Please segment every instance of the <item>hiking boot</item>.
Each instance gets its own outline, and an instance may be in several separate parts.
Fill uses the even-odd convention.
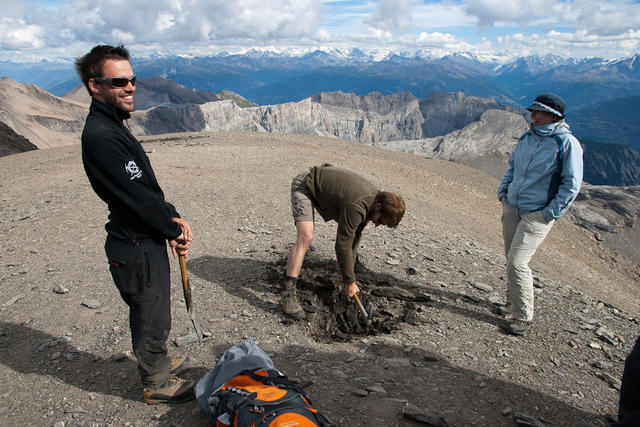
[[[513,320],[503,327],[504,331],[512,335],[521,336],[525,335],[531,326],[531,322],[526,321],[517,319]]]
[[[304,312],[298,300],[297,294],[297,290],[295,284],[290,282],[285,282],[285,289],[281,299],[281,303],[284,314],[295,319],[300,319],[304,318]]]
[[[170,375],[178,375],[188,369],[191,365],[192,361],[188,356],[181,356],[174,358],[170,358]]]
[[[171,377],[163,386],[156,388],[145,388],[143,392],[145,401],[147,404],[170,403],[182,403],[190,400],[194,398],[193,389],[195,382],[193,381],[189,381],[174,377]]]

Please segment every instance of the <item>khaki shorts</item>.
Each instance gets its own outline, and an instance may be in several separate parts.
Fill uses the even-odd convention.
[[[302,222],[314,222],[314,214],[313,203],[303,182],[306,177],[309,173],[309,171],[305,171],[294,178],[291,185],[291,195],[292,213],[295,223]]]

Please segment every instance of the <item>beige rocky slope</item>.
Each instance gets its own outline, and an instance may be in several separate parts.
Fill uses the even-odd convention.
[[[604,426],[602,415],[616,410],[622,363],[636,336],[639,300],[638,267],[606,249],[588,231],[561,220],[541,247],[533,263],[536,276],[536,323],[527,337],[515,338],[502,334],[494,303],[504,297],[505,287],[499,205],[495,199],[496,180],[476,170],[460,165],[321,137],[240,132],[221,132],[208,134],[179,134],[145,139],[145,147],[167,197],[191,224],[196,236],[188,262],[195,303],[205,330],[213,336],[201,346],[175,347],[174,340],[189,331],[176,261],[172,261],[172,327],[170,353],[195,356],[200,366],[184,375],[195,379],[212,367],[224,348],[251,337],[271,355],[279,369],[291,377],[315,383],[308,390],[316,406],[337,425],[417,425],[401,414],[410,407],[446,420],[449,425],[511,426],[516,419],[563,426],[585,421]],[[0,229],[4,238],[0,259],[0,369],[3,380],[0,425],[206,425],[205,417],[195,403],[179,406],[146,406],[141,400],[135,362],[130,352],[127,311],[111,281],[103,248],[107,210],[88,187],[77,145],[0,158]],[[306,262],[301,286],[309,312],[305,321],[293,323],[282,317],[279,307],[279,281],[294,232],[288,198],[291,178],[306,167],[325,161],[355,170],[382,188],[403,194],[409,211],[398,229],[367,227],[361,245],[363,269],[358,275],[365,301],[374,305],[374,333],[344,331],[332,302],[340,301],[333,251],[335,224],[317,222],[315,242]]]
[[[3,76],[0,80],[0,120],[41,149],[78,143],[88,109],[87,105],[55,96],[31,84],[22,84]]]

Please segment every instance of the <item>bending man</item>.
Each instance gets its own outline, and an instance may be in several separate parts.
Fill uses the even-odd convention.
[[[362,177],[353,172],[326,164],[322,164],[300,174],[294,178],[291,187],[292,212],[296,228],[296,241],[288,257],[282,302],[282,307],[285,314],[296,319],[304,318],[304,312],[298,300],[296,286],[305,255],[313,239],[314,233],[314,209],[318,211],[325,221],[334,220],[338,224],[335,247],[338,264],[341,272],[345,296],[350,298],[359,292],[354,273],[354,266],[363,229],[369,221],[375,224],[396,228],[405,213],[405,204],[401,196],[393,193],[380,191],[372,184]]]

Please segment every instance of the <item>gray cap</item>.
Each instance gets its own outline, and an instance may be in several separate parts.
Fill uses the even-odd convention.
[[[565,117],[565,103],[563,99],[559,96],[555,94],[551,93],[546,93],[538,96],[534,101],[528,108],[526,109],[530,111],[534,110],[547,112],[563,118]]]

